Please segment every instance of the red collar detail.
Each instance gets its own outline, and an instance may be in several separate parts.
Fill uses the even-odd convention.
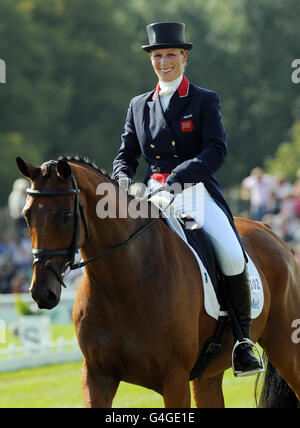
[[[189,82],[185,75],[183,75],[183,78],[177,90],[180,98],[188,96],[189,90]],[[152,99],[155,100],[157,99],[157,95],[159,94],[160,88],[159,81],[153,94]]]
[[[160,85],[158,81],[154,94],[153,92],[152,100],[156,100],[160,90]]]
[[[189,82],[185,75],[183,75],[183,78],[178,88],[179,97],[186,97],[188,95],[189,91]]]

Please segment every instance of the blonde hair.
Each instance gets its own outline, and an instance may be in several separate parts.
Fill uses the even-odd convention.
[[[187,66],[187,59],[183,65],[183,73],[185,73],[185,70]],[[183,54],[185,54],[183,53],[187,50],[180,48],[179,49],[180,53]]]

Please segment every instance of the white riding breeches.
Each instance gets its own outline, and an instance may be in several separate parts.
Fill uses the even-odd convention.
[[[175,197],[174,203],[177,213],[184,214],[189,216],[202,226],[210,238],[215,250],[217,258],[224,275],[229,276],[237,275],[243,272],[245,265],[245,261],[243,251],[235,233],[227,217],[223,211],[216,203],[205,188],[202,182],[185,189]],[[148,187],[151,191],[163,186],[155,180],[151,179],[148,182]]]

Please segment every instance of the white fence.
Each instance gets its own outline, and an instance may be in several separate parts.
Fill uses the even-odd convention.
[[[34,347],[32,350],[30,347],[18,346],[12,343],[6,348],[0,351],[0,372],[7,372],[22,369],[69,362],[82,361],[82,354],[78,346],[76,336],[71,340],[67,340],[60,338],[54,342],[49,341],[45,347],[45,345],[39,348]]]
[[[63,290],[60,303],[57,307],[50,311],[44,310],[40,311],[42,315],[20,317],[16,307],[16,296],[12,294],[8,295],[0,295],[0,372],[7,372],[22,369],[69,362],[82,361],[83,357],[79,347],[75,335],[72,340],[68,340],[61,338],[55,341],[51,341],[50,325],[68,325],[73,324],[72,313],[76,292],[68,290]],[[17,328],[20,341],[20,344],[11,343],[7,343],[7,331]],[[23,302],[29,305],[33,312],[38,308],[29,293],[20,295]]]
[[[5,340],[1,340],[4,345],[0,347],[0,372],[5,372],[28,368],[62,363],[67,362],[82,361],[83,357],[78,345],[75,335],[71,340],[67,340],[61,337],[54,341],[51,340],[51,321],[48,316],[41,315],[35,316],[20,316],[16,325],[19,341],[18,346],[13,342],[7,344]],[[6,339],[3,335],[2,339]]]

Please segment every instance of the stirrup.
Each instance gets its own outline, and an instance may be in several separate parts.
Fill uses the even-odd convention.
[[[232,355],[232,367],[234,376],[238,377],[242,377],[264,372],[265,369],[263,359],[260,351],[256,345],[249,339],[244,337],[242,341],[237,340],[233,348]],[[234,356],[236,348],[243,344],[247,344],[249,345],[257,351],[259,358],[259,362],[261,367],[256,369],[243,372],[241,371],[236,370],[234,364]]]

